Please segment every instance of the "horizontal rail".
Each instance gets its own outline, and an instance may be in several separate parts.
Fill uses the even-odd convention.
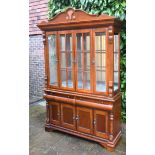
[[[113,105],[106,104],[102,104],[93,102],[84,101],[76,99],[66,98],[68,97],[62,97],[50,95],[46,95],[45,93],[44,97],[46,100],[50,100],[58,102],[63,102],[74,105],[78,105],[92,108],[100,109],[110,111],[113,109]]]

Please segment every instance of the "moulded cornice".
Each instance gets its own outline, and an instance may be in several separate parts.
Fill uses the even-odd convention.
[[[47,21],[43,21],[39,24],[37,25],[40,29],[45,31],[47,30],[64,29],[84,27],[89,27],[87,28],[94,26],[101,26],[109,24],[120,25],[120,22],[116,17],[107,15],[105,14],[99,15],[99,16],[86,13],[87,12],[78,9],[68,8],[67,10],[58,14],[54,17],[51,19]]]

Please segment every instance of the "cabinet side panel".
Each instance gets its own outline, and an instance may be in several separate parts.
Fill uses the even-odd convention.
[[[119,99],[115,101],[114,106],[114,138],[116,136],[121,129],[121,96],[118,98]]]

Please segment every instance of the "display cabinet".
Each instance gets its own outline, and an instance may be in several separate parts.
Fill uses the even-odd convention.
[[[86,12],[79,10],[74,10],[73,8],[69,8],[64,12],[60,13],[50,20],[41,22],[38,26],[43,32],[43,39],[45,54],[45,82],[44,97],[47,101],[46,122],[45,127],[46,131],[58,130],[98,142],[107,149],[111,151],[114,149],[121,136],[120,116],[121,110],[120,76],[120,35],[121,21],[112,16],[104,15],[99,16],[87,14]]]

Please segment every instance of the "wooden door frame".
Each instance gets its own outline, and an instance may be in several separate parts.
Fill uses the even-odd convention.
[[[59,83],[60,80],[59,75],[59,55],[58,50],[57,50],[59,45],[58,44],[58,38],[57,31],[52,31],[50,32],[46,32],[46,39],[47,43],[46,48],[46,54],[45,61],[47,69],[47,78],[48,76],[47,80],[47,84],[48,88],[55,88],[53,89],[58,88],[59,88],[60,81]],[[49,48],[48,44],[49,46],[48,41],[48,37],[49,35],[53,35],[54,33],[56,36],[56,50],[57,64],[57,72],[56,70],[57,74],[57,81],[58,85],[56,86],[50,84],[50,71],[49,56]]]
[[[78,70],[78,63],[77,61],[75,67],[76,75],[76,83],[75,81],[76,88],[76,92],[89,93],[93,93],[93,76],[92,65],[91,61],[92,63],[92,51],[93,53],[92,49],[93,45],[92,38],[92,29],[81,29],[77,30],[74,30],[74,35],[75,39],[74,40],[75,52],[75,56],[76,60],[78,59],[77,57],[77,53],[76,49],[77,45],[76,42],[77,44],[76,39],[76,35],[77,33],[81,33],[82,35],[82,52],[83,50],[83,45],[84,47],[83,40],[83,33],[89,33],[90,35],[90,90],[82,89],[78,89],[78,72],[77,74]]]
[[[59,75],[60,79],[59,85],[60,83],[60,89],[65,90],[75,91],[75,72],[74,74],[75,70],[75,67],[73,61],[75,60],[74,47],[74,36],[73,34],[74,30],[65,30],[61,31],[58,31],[57,35],[58,37],[58,43],[59,47],[57,49],[60,61],[59,66],[59,72],[58,70],[60,77]],[[72,74],[73,88],[67,87],[65,87],[61,86],[61,77],[62,79],[61,72],[61,60],[60,45],[60,35],[63,34],[66,36],[66,33],[67,34],[71,34],[72,36],[72,63],[71,61],[72,65]],[[65,52],[66,50],[66,37],[65,38]],[[67,68],[67,63],[66,66]],[[67,83],[67,78],[66,81]]]
[[[95,55],[95,33],[98,32],[104,32],[105,33],[106,41],[106,68],[105,66],[106,70],[105,72],[106,76],[106,92],[102,92],[96,91],[96,68],[95,63],[92,68],[93,68],[94,81],[93,90],[94,94],[103,95],[107,96],[108,94],[108,79],[107,64],[108,61],[107,56],[107,52],[109,52],[108,49],[108,43],[107,36],[108,32],[107,34],[107,28],[93,28],[92,30],[93,36],[92,34],[93,42],[93,54],[94,60],[96,58]]]

